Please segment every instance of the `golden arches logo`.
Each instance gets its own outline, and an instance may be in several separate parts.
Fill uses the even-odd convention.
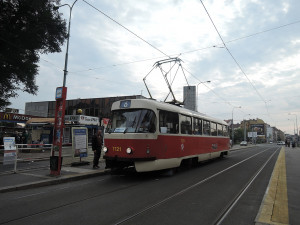
[[[4,114],[3,117],[4,120],[10,120],[10,114]]]

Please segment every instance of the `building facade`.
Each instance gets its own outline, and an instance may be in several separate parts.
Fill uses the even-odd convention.
[[[110,97],[98,98],[80,99],[76,99],[66,100],[65,115],[76,115],[80,110],[80,114],[88,116],[97,117],[101,120],[103,118],[111,118],[111,109],[112,103],[119,100],[130,99],[137,99],[146,98],[141,95],[134,95],[132,96],[124,96]],[[56,101],[45,101],[43,102],[27,102],[25,105],[25,114],[34,116],[49,117],[55,117],[55,107]]]
[[[195,111],[197,111],[196,106],[196,96],[196,86],[184,86],[183,94],[183,98],[184,108],[189,109]]]

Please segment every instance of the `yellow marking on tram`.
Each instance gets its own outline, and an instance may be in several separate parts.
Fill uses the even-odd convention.
[[[285,149],[282,147],[276,163],[266,192],[258,214],[255,221],[257,225],[260,224],[268,224],[285,225],[289,224],[288,201],[287,191],[286,172]]]
[[[122,151],[121,147],[112,147],[112,150],[117,152],[121,152]]]

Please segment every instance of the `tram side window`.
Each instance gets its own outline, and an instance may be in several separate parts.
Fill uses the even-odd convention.
[[[226,126],[223,126],[223,136],[229,136],[228,133],[228,126],[224,125]]]
[[[203,134],[206,135],[210,135],[210,122],[205,120],[203,120]]]
[[[192,134],[192,118],[188,116],[182,115],[181,116],[181,133],[184,134]]]
[[[161,110],[159,113],[159,124],[160,132],[163,133],[169,133],[174,134],[178,133],[179,121],[179,117],[178,113],[177,113],[166,111]]]
[[[221,124],[217,124],[217,128],[218,136],[223,136],[223,129],[221,128],[223,128]]]
[[[197,135],[202,135],[202,120],[197,118],[194,118],[194,134]]]
[[[211,135],[213,136],[217,136],[217,124],[213,122],[211,122]]]

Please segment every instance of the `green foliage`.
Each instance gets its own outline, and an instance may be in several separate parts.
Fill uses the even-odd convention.
[[[244,140],[244,130],[240,128],[236,129],[234,131],[234,141],[235,143],[239,143]]]
[[[37,94],[38,88],[35,82],[35,78],[38,73],[39,54],[44,54],[58,52],[62,51],[60,47],[67,38],[67,33],[66,22],[62,18],[58,11],[53,9],[53,6],[60,4],[60,0],[1,0],[0,3],[0,109],[10,105],[9,98],[14,98],[18,96],[17,91],[20,90],[32,94]]]

